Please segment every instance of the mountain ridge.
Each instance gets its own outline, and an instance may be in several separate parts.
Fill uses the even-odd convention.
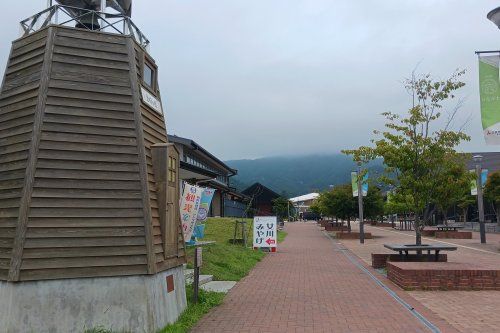
[[[275,156],[253,159],[249,159],[229,160],[224,162],[229,166],[238,170],[238,174],[231,178],[231,184],[241,191],[256,182],[259,182],[273,190],[285,196],[292,197],[312,192],[316,192],[325,190],[333,186],[350,182],[350,172],[356,170],[356,164],[353,162],[351,157],[340,153],[335,153],[331,154],[316,154],[292,156]],[[371,173],[379,173],[383,171],[382,162],[379,160],[369,163],[368,167]]]

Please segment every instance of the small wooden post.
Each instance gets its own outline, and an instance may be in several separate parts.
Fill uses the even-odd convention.
[[[202,261],[202,248],[200,247],[195,247],[194,260],[194,282],[193,287],[194,291],[193,298],[193,303],[198,303],[199,289],[199,283],[200,269]]]
[[[241,224],[242,222],[242,236],[243,242],[245,249],[247,246],[247,240],[246,225],[246,221],[242,221]]]

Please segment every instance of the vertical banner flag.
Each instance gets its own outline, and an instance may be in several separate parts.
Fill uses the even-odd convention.
[[[491,145],[500,145],[500,93],[499,70],[499,65],[500,55],[479,56],[479,74],[480,96],[480,102],[482,125],[486,144]]]
[[[253,226],[253,248],[259,248],[263,247],[276,248],[277,246],[277,216],[261,216],[259,217],[254,217]]]
[[[195,225],[197,220],[203,188],[185,183],[184,184],[184,188],[182,196],[180,203],[180,214],[182,223],[182,227],[185,243],[191,239]]]
[[[200,202],[200,206],[198,212],[197,221],[199,222],[203,222],[207,219],[210,208],[211,202],[213,198],[215,191],[215,189],[207,188],[205,188],[202,193]]]
[[[352,187],[353,197],[357,197],[358,195],[358,182],[357,184],[358,179],[357,172],[351,172],[351,177]],[[368,188],[368,173],[367,171],[363,177],[362,184],[362,194],[363,196],[367,196]]]
[[[488,173],[488,169],[482,169],[481,176],[481,182],[483,189],[485,185],[487,180]],[[471,180],[471,195],[477,195],[477,185],[476,178],[473,179],[475,180]],[[471,173],[476,174],[476,170],[469,170]]]

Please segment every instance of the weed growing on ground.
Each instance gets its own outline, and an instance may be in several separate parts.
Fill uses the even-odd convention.
[[[186,295],[188,299],[188,306],[175,323],[167,326],[157,333],[182,333],[187,332],[195,325],[198,320],[212,308],[221,304],[225,295],[224,293],[211,292],[200,289],[199,294],[199,301],[196,305],[192,301],[193,289],[192,285],[186,286]]]
[[[90,329],[88,329],[84,330],[84,333],[128,333],[130,332],[123,331],[117,332],[119,331],[114,331],[110,329],[108,329],[102,326],[100,326]]]

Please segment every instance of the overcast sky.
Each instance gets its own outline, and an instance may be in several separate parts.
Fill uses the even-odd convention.
[[[367,144],[373,130],[384,126],[380,113],[386,111],[403,112],[409,107],[409,99],[401,83],[418,63],[418,72],[430,73],[439,78],[445,78],[457,68],[466,69],[465,86],[458,95],[466,99],[456,126],[472,114],[466,130],[473,140],[460,148],[466,151],[497,151],[499,147],[485,146],[480,123],[476,50],[496,50],[500,48],[500,31],[485,17],[488,11],[499,5],[498,1],[456,0],[387,0],[369,1],[335,0],[135,0],[132,19],[151,41],[151,53],[160,67],[160,84],[169,133],[191,138],[222,159],[254,158],[263,156],[337,152],[341,149]],[[3,29],[0,29],[0,69],[2,76],[11,42],[19,33],[17,22],[46,7],[45,0],[24,0],[20,1],[2,1],[0,15]]]

